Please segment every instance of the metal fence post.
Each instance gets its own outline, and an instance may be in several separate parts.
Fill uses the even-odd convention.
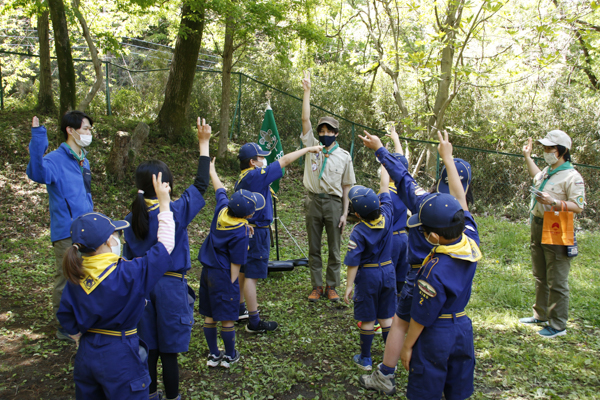
[[[356,125],[352,124],[352,139],[350,151],[351,157],[354,162],[354,156],[353,151],[354,151],[355,133],[355,126]]]
[[[0,109],[3,110],[4,110],[4,89],[3,80],[1,62],[0,65]]]
[[[241,91],[241,73],[238,73],[240,78],[239,79],[238,98],[234,112],[234,115],[230,130],[229,139],[231,140],[233,136],[233,132],[235,127],[238,111],[240,107]],[[239,134],[239,129],[238,131],[238,136]]]
[[[240,72],[239,77],[239,88],[238,107],[239,112],[238,119],[238,127],[237,125],[238,131],[238,137],[240,136],[241,130],[241,114],[242,112],[241,107],[242,87],[242,75]]]
[[[109,116],[111,116],[112,112],[111,111],[110,94],[109,77],[109,76],[109,60],[105,61],[106,73],[106,94],[107,114]]]

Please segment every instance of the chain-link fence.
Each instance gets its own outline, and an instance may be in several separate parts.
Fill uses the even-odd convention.
[[[171,55],[171,51],[153,51],[151,55],[145,47],[127,55],[103,60],[106,83],[103,92],[99,92],[90,107],[92,113],[114,114],[136,118],[155,119],[162,104]],[[528,188],[531,182],[521,155],[455,145],[455,156],[466,160],[472,164],[472,187],[475,199],[475,213],[487,213],[512,219],[527,218],[530,201]],[[300,134],[302,130],[301,117],[302,99],[243,73],[232,73],[232,89],[230,102],[231,122],[228,132],[218,134],[226,134],[237,144],[257,140],[267,102],[269,96],[285,153],[301,148]],[[374,188],[378,186],[377,171],[379,167],[371,150],[364,147],[357,135],[365,130],[383,137],[384,132],[358,123],[312,104],[311,119],[314,125],[321,116],[333,116],[340,121],[339,145],[352,154],[358,182]],[[221,72],[209,68],[216,62],[205,54],[199,62],[190,103],[190,114],[203,116],[214,124],[219,118],[221,91]],[[3,67],[0,71],[0,91],[3,109],[5,101],[5,87],[8,86],[12,96],[31,97],[36,85],[31,85],[31,94],[20,88],[18,82],[27,79],[34,80],[39,72],[34,55],[7,49],[0,44],[0,53]],[[441,167],[434,142],[405,138],[400,138],[409,161],[411,172],[422,187],[429,188],[437,181]],[[580,164],[575,164],[585,181],[587,205],[585,211],[577,217],[579,225],[586,229],[596,228],[600,222],[599,208],[600,167]],[[75,58],[77,84],[81,98],[93,82],[93,70],[90,60]],[[54,60],[52,64],[55,92],[58,93],[58,74]],[[544,160],[537,160],[541,167]]]

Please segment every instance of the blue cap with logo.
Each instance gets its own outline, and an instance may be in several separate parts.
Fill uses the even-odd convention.
[[[354,211],[358,213],[362,217],[366,216],[373,211],[378,210],[380,206],[379,198],[375,192],[371,189],[360,185],[354,185],[350,190],[348,195],[353,207]]]
[[[466,193],[471,182],[472,173],[471,172],[471,165],[466,161],[459,158],[454,158],[454,162],[458,172],[463,188]],[[440,179],[437,186],[437,191],[441,193],[449,193],[448,178],[446,167],[444,166],[441,172]]]
[[[448,228],[457,224],[453,220],[454,216],[462,207],[457,199],[453,195],[442,193],[435,193],[426,197],[421,204],[418,213],[411,216],[406,224],[410,228],[422,225],[433,228]]]
[[[399,160],[404,166],[407,169],[407,171],[409,166],[407,158],[403,155],[399,153],[392,153],[392,156]]]
[[[261,210],[265,205],[265,198],[260,193],[248,191],[249,190],[240,189],[231,196],[228,206],[237,217],[244,217],[253,214],[257,210]]]
[[[261,148],[257,143],[247,143],[242,146],[239,151],[238,158],[241,160],[247,160],[259,156],[265,157],[269,155],[271,151],[266,151]]]
[[[71,234],[72,242],[79,245],[79,250],[83,253],[95,252],[102,244],[106,243],[113,232],[124,229],[130,226],[129,222],[122,220],[113,220],[105,215],[97,212],[92,212],[77,217],[73,222],[71,226]]]

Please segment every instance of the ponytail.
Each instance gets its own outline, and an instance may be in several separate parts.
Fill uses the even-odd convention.
[[[131,206],[132,218],[131,223],[131,227],[134,234],[138,239],[143,240],[147,236],[149,229],[149,217],[144,197],[144,193],[140,190],[137,194]]]
[[[83,268],[82,261],[78,253],[79,252],[79,248],[77,244],[73,244],[66,252],[63,258],[62,266],[64,275],[66,279],[74,284],[79,284],[81,276],[83,275]]]

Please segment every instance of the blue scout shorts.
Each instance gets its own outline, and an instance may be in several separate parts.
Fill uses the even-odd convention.
[[[406,276],[409,266],[407,261],[408,247],[408,235],[405,233],[401,233],[397,234],[394,234],[393,237],[392,260],[395,266],[396,276],[396,283],[405,282]]]
[[[140,357],[140,345],[146,347],[136,334],[122,337],[90,333],[86,333],[81,337],[74,364],[74,379],[76,386],[76,398],[88,400],[103,399],[122,399],[147,400],[149,395],[149,387],[151,380],[147,365],[147,358],[143,360]]]
[[[439,319],[430,327],[425,327],[414,346],[410,365],[407,392],[408,399],[415,400],[439,400],[444,393],[446,400],[462,400],[471,396],[474,390],[473,382],[475,362],[472,324],[468,316],[464,316],[445,319]]]
[[[230,270],[204,267],[202,271],[199,294],[199,313],[206,317],[210,317],[215,321],[234,321],[238,320],[239,314],[239,306],[240,294],[239,281],[237,280],[231,284]]]
[[[188,285],[185,277],[179,277],[164,275],[150,293],[150,297],[138,326],[138,333],[140,337],[148,346],[152,350],[158,349],[161,353],[179,353],[188,351],[194,319],[193,315],[195,295],[193,291]]]
[[[270,249],[270,228],[268,227],[264,228],[254,227],[254,235],[251,236],[249,240],[249,249],[246,264],[241,266],[240,273],[245,273],[245,278],[258,279],[266,279],[268,274],[268,265]]]
[[[396,310],[396,315],[403,320],[410,323],[410,311],[412,306],[414,286],[417,274],[420,268],[421,267],[417,267],[409,266],[410,268],[406,275],[406,281],[402,289],[398,302]]]
[[[355,281],[354,308],[354,319],[360,321],[373,321],[377,319],[384,319],[391,318],[394,314],[394,310],[396,306],[396,288],[394,263],[377,267],[359,267]]]

